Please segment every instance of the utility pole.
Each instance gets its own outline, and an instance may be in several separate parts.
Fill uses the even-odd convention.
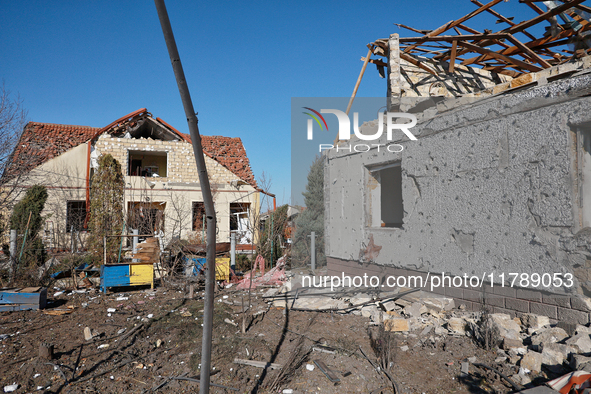
[[[187,120],[200,181],[207,221],[206,266],[206,278],[204,312],[200,382],[200,394],[209,394],[210,380],[211,358],[214,301],[215,271],[216,229],[216,218],[213,200],[197,123],[197,118],[193,106],[176,44],[164,0],[155,0],[155,3],[178,87]]]

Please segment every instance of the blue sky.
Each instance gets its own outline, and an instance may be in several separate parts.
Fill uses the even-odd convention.
[[[360,58],[367,53],[366,44],[395,32],[407,37],[418,34],[397,28],[393,23],[401,23],[421,29],[433,29],[476,8],[469,0],[428,1],[265,1],[251,2],[217,1],[170,1],[166,4],[196,111],[198,111],[200,132],[205,135],[221,135],[242,138],[255,175],[259,180],[264,171],[271,184],[270,192],[276,194],[278,204],[290,202],[290,106],[292,97],[350,97],[362,64]],[[154,4],[150,1],[5,1],[0,1],[0,75],[9,90],[20,95],[32,121],[101,127],[130,112],[143,107],[183,132],[189,132]],[[383,97],[386,92],[386,80],[380,79],[374,66],[370,64],[358,93],[358,97]],[[516,22],[533,17],[533,12],[516,0],[498,5],[507,9],[504,16],[515,16]],[[487,15],[466,23],[476,29],[485,18],[489,29],[499,29],[507,25],[494,25],[495,18]],[[512,12],[517,7],[522,13]]]

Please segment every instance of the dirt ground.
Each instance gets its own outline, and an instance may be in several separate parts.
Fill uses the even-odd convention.
[[[475,356],[478,362],[493,366],[508,376],[516,373],[515,367],[507,364],[495,364],[496,352],[479,349],[468,337],[450,335],[434,338],[433,333],[421,335],[420,330],[403,333],[392,333],[387,344],[367,318],[350,314],[291,311],[268,306],[261,297],[266,288],[253,291],[252,303],[255,316],[246,333],[241,332],[241,305],[248,302],[247,292],[230,289],[220,290],[216,295],[211,383],[235,389],[212,387],[212,393],[271,393],[291,389],[295,393],[393,393],[392,384],[361,353],[360,348],[377,367],[380,354],[389,354],[389,373],[402,393],[509,393],[512,389],[496,373],[470,365],[468,375],[460,373],[462,361]],[[40,311],[5,312],[0,314],[0,386],[19,384],[16,392],[77,393],[190,393],[198,391],[198,383],[180,378],[199,378],[203,309],[202,292],[197,292],[195,299],[185,299],[185,292],[160,287],[156,290],[147,289],[103,294],[95,290],[78,293],[68,291],[54,298],[55,289],[50,289],[48,311],[63,310],[72,312],[61,315],[50,315]],[[279,363],[283,369],[272,370],[233,363],[234,358]],[[341,381],[332,383],[315,364],[314,360],[324,362]],[[42,343],[54,345],[54,359],[46,360],[39,357],[39,348]],[[89,341],[84,339],[85,326],[101,335]],[[333,354],[312,349],[322,344],[336,350]],[[383,351],[389,345],[391,352]],[[117,311],[108,313],[110,307]]]

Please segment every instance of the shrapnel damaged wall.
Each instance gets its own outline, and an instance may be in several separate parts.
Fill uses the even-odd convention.
[[[585,96],[591,86],[591,75],[583,72],[579,75],[513,93],[481,99],[421,122],[412,129],[419,141],[410,141],[400,136],[404,150],[397,154],[373,149],[366,153],[330,152],[325,156],[326,253],[330,271],[355,273],[359,266],[361,253],[372,235],[376,245],[383,246],[373,265],[422,272],[480,275],[492,272],[573,273],[576,278],[574,288],[551,289],[558,292],[591,295],[591,229],[582,222],[582,212],[591,197],[581,195],[584,179],[579,162],[580,139],[591,121],[591,99]],[[402,228],[367,227],[369,166],[401,162],[404,219]],[[533,312],[528,304],[508,309]],[[468,299],[461,288],[454,297]],[[561,318],[555,309],[550,317]],[[573,308],[569,298],[568,304],[560,307]],[[388,143],[383,139],[374,143]],[[508,306],[503,300],[501,308]]]

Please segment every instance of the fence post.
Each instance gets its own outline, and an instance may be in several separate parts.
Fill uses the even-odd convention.
[[[16,256],[17,250],[16,252],[17,246],[17,230],[12,229],[11,231],[10,229],[10,281],[12,282],[14,279],[16,275]]]
[[[310,236],[309,236],[311,240],[310,242],[311,258],[311,269],[314,270],[316,269],[316,260],[315,241],[315,233],[316,232],[312,231]]]
[[[235,265],[236,245],[236,234],[233,232],[232,231],[230,235],[231,247],[231,260],[230,265],[233,270],[235,270]]]

